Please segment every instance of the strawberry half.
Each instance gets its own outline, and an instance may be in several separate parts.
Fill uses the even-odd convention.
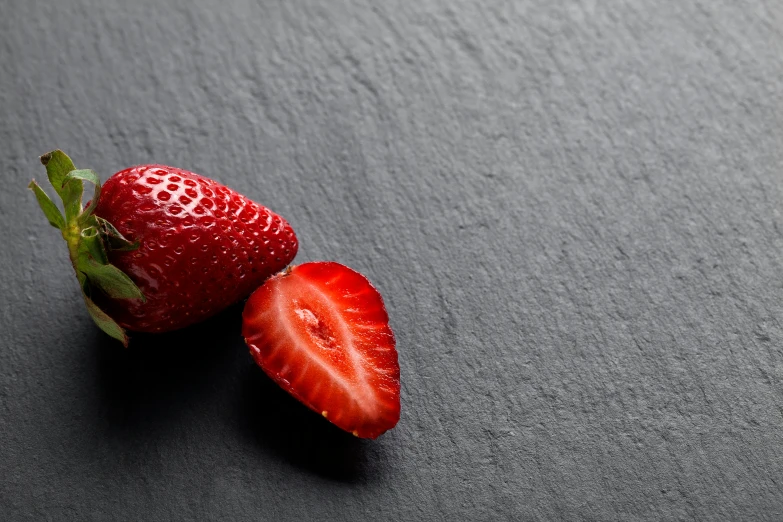
[[[375,438],[396,425],[400,415],[400,393],[399,368],[394,336],[388,322],[388,315],[380,294],[363,275],[343,265],[333,262],[312,262],[289,268],[267,280],[248,300],[243,313],[243,335],[257,364],[279,385],[304,404],[342,429],[364,438]]]
[[[248,295],[271,275],[281,270],[294,259],[298,246],[296,236],[286,221],[266,208],[212,180],[184,170],[160,165],[143,165],[123,170],[110,177],[102,187],[96,174],[90,170],[77,170],[68,156],[58,149],[41,157],[51,183],[63,202],[64,215],[34,180],[30,186],[50,223],[60,230],[68,245],[70,257],[90,315],[102,330],[128,345],[125,329],[146,332],[161,332],[179,329],[207,318]],[[81,205],[84,181],[94,184],[94,194],[86,209]]]

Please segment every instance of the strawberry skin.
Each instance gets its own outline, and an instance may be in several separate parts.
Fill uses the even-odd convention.
[[[140,249],[130,252],[109,252],[109,261],[132,278],[148,301],[112,301],[105,310],[122,326],[132,331],[157,332],[178,329],[203,320],[248,295],[272,274],[280,271],[294,259],[298,248],[296,236],[288,223],[272,211],[212,180],[184,170],[160,165],[143,165],[120,171],[106,181],[95,214],[114,224],[118,231],[129,239],[140,243]]]
[[[75,169],[69,157],[58,149],[41,157],[51,183],[63,202],[64,216],[34,180],[30,185],[48,221],[62,232],[89,312],[99,328],[128,345],[125,329],[142,332],[161,332],[179,329],[203,320],[247,296],[267,278],[287,266],[295,257],[299,245],[291,226],[277,214],[215,181],[187,171],[162,165],[142,165],[123,170],[110,177],[102,187],[95,172]],[[81,204],[84,181],[93,184],[96,191],[85,209]]]
[[[247,301],[243,314],[243,335],[257,364],[279,385],[304,404],[342,429],[362,438],[375,438],[396,425],[400,415],[400,374],[394,335],[388,323],[388,315],[380,294],[363,275],[336,262],[312,262],[292,267],[268,279]]]

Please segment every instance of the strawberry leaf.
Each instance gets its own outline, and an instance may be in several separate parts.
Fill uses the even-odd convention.
[[[97,175],[94,171],[87,169],[71,170],[63,179],[63,189],[65,189],[76,180],[81,180],[89,182],[94,185],[94,193],[89,205],[80,215],[80,220],[83,222],[91,215],[97,205],[98,201],[100,197],[101,187],[100,181]],[[81,191],[80,193],[80,204],[81,202]]]
[[[40,161],[46,168],[49,180],[59,195],[62,194],[63,181],[66,175],[71,171],[75,170],[75,166],[69,157],[59,149],[45,154],[40,157]]]
[[[78,243],[78,258],[80,262],[79,269],[86,273],[81,264],[81,260],[93,260],[101,264],[108,264],[108,258],[103,243],[95,226],[91,226],[81,230],[81,237]]]
[[[35,181],[31,181],[28,187],[32,190],[43,212],[50,224],[54,227],[62,230],[65,225],[65,221],[63,215],[54,203],[45,192]]]
[[[141,299],[146,302],[144,295],[136,285],[127,275],[114,265],[108,264],[102,264],[92,259],[89,259],[80,264],[80,269],[87,277],[89,283],[97,287],[111,298],[124,299]]]
[[[108,221],[100,217],[96,216],[99,227],[99,231],[107,248],[113,251],[132,251],[138,249],[141,244],[137,241],[133,242],[127,239]]]
[[[125,347],[128,348],[129,339],[124,329],[118,325],[115,321],[104,312],[85,294],[82,294],[89,313],[93,320],[99,328],[112,337],[122,342]]]
[[[146,300],[142,292],[130,278],[117,267],[109,263],[103,238],[99,231],[96,217],[88,217],[88,220],[97,225],[82,228],[78,242],[76,260],[76,270],[87,277],[88,289],[94,287],[99,289],[111,298],[126,299],[139,299]]]
[[[65,153],[60,150],[55,150],[40,157],[41,162],[46,168],[49,180],[62,200],[64,205],[66,222],[69,222],[81,213],[81,200],[83,189],[83,184],[79,179],[63,187],[64,180],[68,173],[75,170],[75,166],[69,157]]]

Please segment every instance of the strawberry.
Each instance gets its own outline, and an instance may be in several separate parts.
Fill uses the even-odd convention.
[[[289,268],[267,280],[248,300],[243,312],[243,335],[257,364],[279,385],[301,402],[342,429],[364,438],[375,438],[396,425],[400,415],[400,394],[399,367],[394,335],[388,324],[388,316],[381,295],[363,275],[336,262],[312,262]]]
[[[102,330],[128,345],[126,330],[145,332],[161,332],[179,329],[207,318],[248,295],[271,275],[281,270],[294,259],[298,246],[296,236],[286,221],[266,208],[212,180],[184,170],[160,165],[142,165],[123,170],[110,177],[102,187],[96,174],[89,170],[76,170],[69,157],[57,149],[41,157],[51,183],[63,202],[64,215],[34,180],[30,185],[49,223],[62,231],[90,315]],[[82,208],[83,181],[92,183],[95,188],[91,201]]]

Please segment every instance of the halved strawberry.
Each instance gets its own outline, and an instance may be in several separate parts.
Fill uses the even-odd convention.
[[[257,364],[276,382],[301,402],[342,429],[364,438],[375,438],[397,424],[400,414],[400,392],[399,367],[394,335],[388,324],[388,316],[380,294],[363,275],[336,262],[312,262],[289,268],[267,280],[248,300],[243,313],[243,335]]]

